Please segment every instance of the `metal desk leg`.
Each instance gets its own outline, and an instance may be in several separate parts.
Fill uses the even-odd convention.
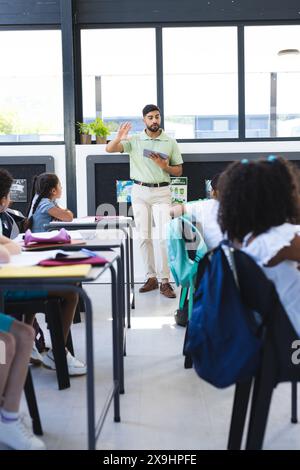
[[[119,387],[120,393],[124,394],[124,362],[123,355],[125,340],[125,321],[124,284],[123,269],[121,260],[118,257],[117,262],[116,289],[117,306],[118,324],[118,348],[119,357],[118,355],[119,379]]]
[[[86,382],[87,390],[87,404],[88,426],[88,450],[95,450],[96,446],[95,425],[95,401],[94,378],[94,368],[93,345],[93,337],[92,314],[92,308],[90,299],[81,288],[79,294],[84,301],[86,317],[86,348],[87,370],[87,378]]]
[[[121,315],[119,311],[118,289],[117,282],[117,277],[116,272],[113,266],[110,266],[112,286],[112,316],[113,320],[112,322],[113,344],[113,378],[115,387],[114,402],[114,421],[119,423],[120,419],[120,409],[119,398],[120,386],[121,380],[125,380],[122,377],[123,370],[122,365],[123,361],[123,357],[122,350],[120,353],[120,335],[121,323],[120,319]]]
[[[131,326],[130,309],[131,311],[130,292],[130,281],[131,283],[130,276],[130,252],[129,241],[128,239],[129,237],[127,229],[122,229],[122,230],[125,235],[125,241],[126,261],[126,290],[127,310],[127,327],[130,328]]]
[[[132,297],[131,308],[134,309],[135,309],[135,304],[134,277],[134,261],[133,242],[133,233],[131,225],[129,223],[128,228],[129,237],[130,249],[130,273],[131,291]]]
[[[120,291],[119,296],[121,301],[120,304],[120,312],[122,312],[122,330],[124,338],[124,339],[123,343],[119,343],[121,344],[121,352],[122,350],[125,357],[126,355],[126,329],[125,306],[125,266],[124,247],[122,243],[120,247],[121,261],[121,266],[119,266],[119,260],[117,261],[118,265],[118,274],[120,270],[120,278],[117,282],[120,287]],[[130,305],[128,305],[128,301],[127,302],[127,320],[128,318],[128,311],[130,317]],[[126,296],[126,300],[128,300],[128,296],[127,298]]]

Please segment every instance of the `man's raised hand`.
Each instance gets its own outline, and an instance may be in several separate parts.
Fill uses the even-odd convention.
[[[122,124],[121,124],[118,130],[117,137],[120,140],[127,140],[128,138],[128,133],[130,130],[132,126],[130,122],[126,122]]]

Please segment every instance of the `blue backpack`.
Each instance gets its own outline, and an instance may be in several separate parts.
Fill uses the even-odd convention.
[[[251,310],[241,302],[240,292],[234,277],[234,273],[229,264],[221,243],[211,254],[207,254],[201,263],[204,263],[204,272],[195,295],[193,309],[187,332],[186,352],[191,355],[194,367],[198,375],[203,379],[215,386],[221,388],[229,386],[237,382],[248,379],[254,375],[258,367],[262,342],[260,335],[262,320],[258,313]]]
[[[181,216],[170,221],[168,228],[168,254],[169,266],[177,286],[181,286],[185,289],[183,297],[185,297],[188,289],[190,290],[189,299],[189,318],[191,313],[193,304],[193,300],[194,284],[199,262],[207,252],[207,248],[202,236],[196,226],[191,222],[187,216]]]

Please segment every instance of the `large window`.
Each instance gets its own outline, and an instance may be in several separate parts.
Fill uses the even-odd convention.
[[[105,122],[110,124],[112,138],[120,123],[131,120],[133,133],[143,128],[142,116],[142,108],[149,103],[156,103],[157,99],[156,86],[156,60],[155,29],[105,29],[103,30],[81,30],[82,56],[83,117],[85,122],[89,122],[100,116]]]
[[[0,55],[1,59],[0,76],[0,142],[11,142],[56,141],[63,140],[63,106],[62,73],[61,34],[59,30],[48,30],[46,31],[0,31]]]
[[[165,130],[176,138],[192,139],[197,138],[238,138],[238,93],[237,70],[237,27],[194,27],[192,28],[169,28],[163,29],[163,53]]]
[[[271,137],[295,137],[300,136],[300,41],[300,26],[296,25],[288,26],[257,26],[245,27],[245,95],[246,117],[246,137],[250,138]]]

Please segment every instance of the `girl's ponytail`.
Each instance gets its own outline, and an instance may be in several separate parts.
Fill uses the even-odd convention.
[[[32,228],[33,222],[33,216],[40,202],[44,198],[49,198],[51,194],[52,189],[56,187],[59,181],[58,177],[52,173],[43,173],[38,176],[35,176],[33,180],[31,199],[30,204],[28,208],[27,214],[27,218],[24,224],[25,230]],[[35,200],[34,199],[36,195],[38,195]]]

